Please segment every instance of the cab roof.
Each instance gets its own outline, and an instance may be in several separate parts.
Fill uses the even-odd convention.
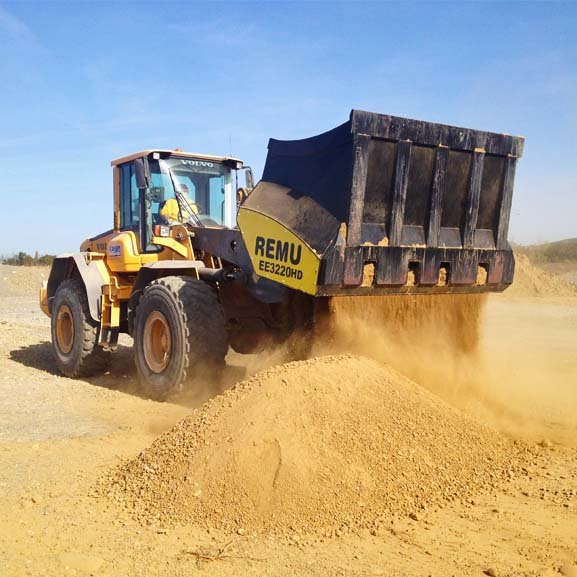
[[[190,158],[204,160],[227,163],[237,163],[239,168],[243,166],[243,161],[233,157],[227,157],[217,156],[187,152],[179,150],[159,149],[150,149],[131,154],[111,161],[111,166],[117,166],[135,159],[145,157],[153,153],[169,154],[174,157]]]

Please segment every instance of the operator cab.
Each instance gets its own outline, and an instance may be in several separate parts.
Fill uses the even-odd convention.
[[[243,162],[237,158],[209,156],[183,152],[179,150],[147,150],[112,161],[115,174],[115,225],[120,230],[131,230],[136,233],[145,252],[154,252],[160,248],[151,243],[154,229],[159,225],[170,225],[178,222],[191,227],[224,227],[231,228],[236,227],[238,170],[243,168]],[[252,180],[247,173],[247,181]],[[250,167],[244,167],[249,173]]]

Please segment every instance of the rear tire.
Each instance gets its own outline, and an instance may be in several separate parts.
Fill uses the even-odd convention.
[[[204,282],[187,277],[165,277],[152,282],[145,290],[137,306],[134,331],[134,352],[135,362],[141,384],[147,396],[156,400],[165,400],[173,392],[181,388],[185,380],[198,376],[203,369],[219,372],[223,368],[228,346],[224,314],[214,290]]]
[[[51,332],[53,353],[59,370],[66,376],[71,378],[91,376],[106,369],[109,362],[110,353],[102,349],[98,344],[99,324],[91,319],[88,302],[84,285],[79,279],[67,279],[60,284],[55,295],[51,311]]]

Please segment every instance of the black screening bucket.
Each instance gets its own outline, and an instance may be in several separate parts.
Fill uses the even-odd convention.
[[[516,164],[523,151],[524,138],[353,110],[348,122],[330,131],[308,139],[289,141],[270,140],[268,154],[262,179],[241,207],[268,216],[302,240],[320,259],[315,291],[316,295],[501,291],[512,283],[514,271],[514,258],[507,237]]]

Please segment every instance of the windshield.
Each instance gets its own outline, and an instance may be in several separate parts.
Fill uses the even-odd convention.
[[[207,226],[231,226],[230,222],[234,222],[234,215],[229,215],[230,208],[225,199],[232,198],[232,180],[231,169],[219,162],[197,159],[177,157],[172,158],[150,161],[151,184],[150,191],[151,205],[150,209],[154,220],[170,223],[177,220]]]

